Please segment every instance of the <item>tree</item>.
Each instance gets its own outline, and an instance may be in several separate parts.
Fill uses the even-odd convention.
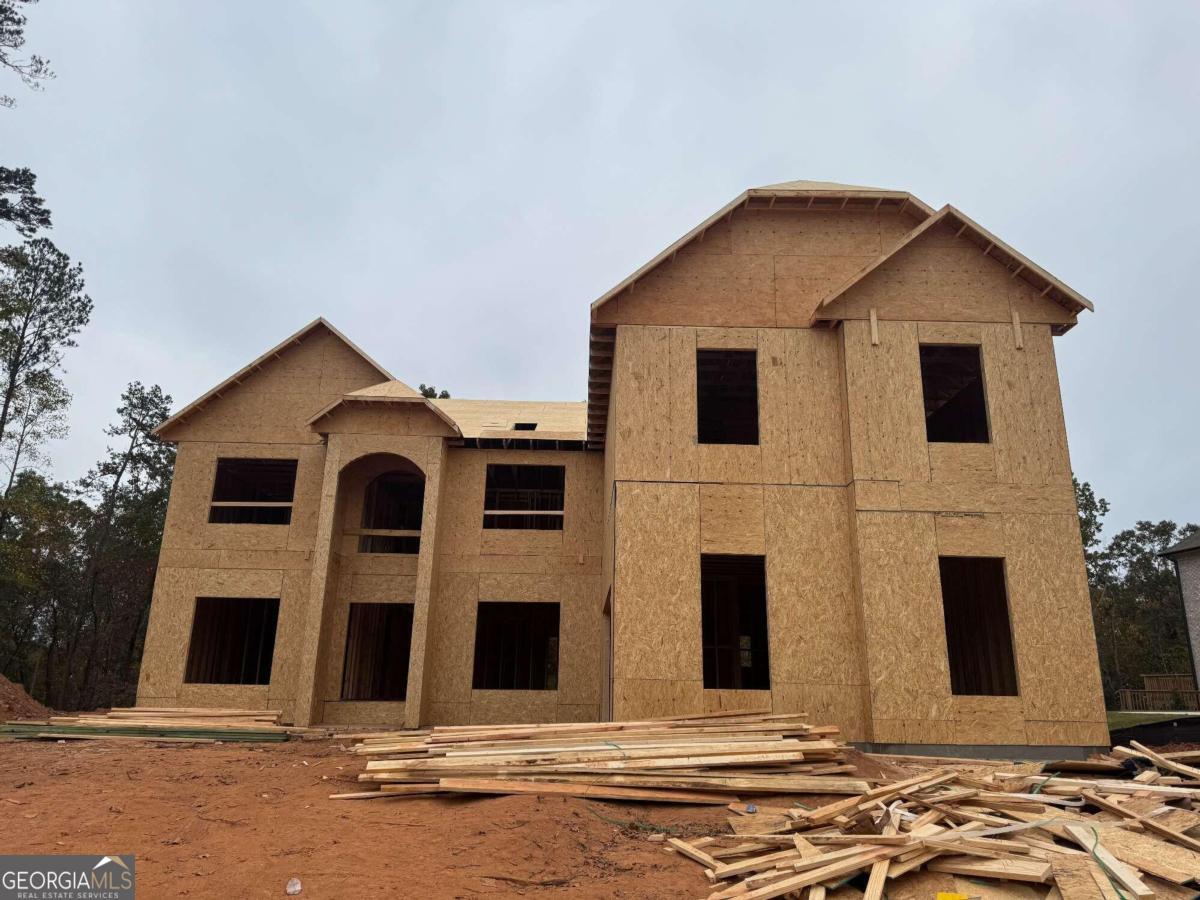
[[[1111,705],[1122,688],[1140,689],[1142,674],[1192,672],[1185,617],[1172,565],[1157,554],[1197,530],[1196,524],[1179,527],[1169,519],[1157,522],[1141,521],[1117,534],[1101,549],[1102,522],[1110,507],[1107,501],[1096,495],[1090,484],[1074,480],[1105,697]]]
[[[31,5],[38,0],[0,0],[0,67],[16,74],[25,85],[32,90],[40,90],[42,81],[54,78],[54,73],[50,68],[49,61],[35,54],[23,57],[18,55],[25,43],[25,27],[27,20],[21,9]],[[0,106],[11,108],[17,102],[10,96],[0,94]]]
[[[432,385],[427,386],[423,383],[419,385],[419,391],[423,397],[431,399],[449,399],[451,395],[448,391],[444,390],[439,393],[437,389]]]
[[[54,373],[43,371],[32,376],[14,399],[8,441],[0,441],[0,493],[0,504],[7,498],[18,475],[23,469],[47,462],[43,449],[44,444],[51,439],[62,439],[67,433],[66,413],[71,401],[71,395]],[[3,469],[7,469],[7,477],[3,479]]]
[[[87,558],[82,587],[83,615],[78,618],[67,668],[72,679],[77,679],[76,691],[84,706],[91,706],[96,698],[93,677],[98,657],[103,653],[108,664],[98,670],[108,677],[128,673],[149,608],[174,459],[174,447],[159,440],[151,432],[169,416],[172,399],[156,385],[147,388],[135,381],[122,393],[117,424],[106,429],[106,434],[123,440],[78,483],[81,493],[93,501],[94,514],[87,533]],[[92,632],[82,669],[73,664],[73,655],[79,648],[81,634],[85,629]],[[125,638],[113,651],[111,631],[115,621],[124,625],[117,633]],[[102,693],[110,694],[114,684]]]
[[[8,222],[24,237],[32,237],[39,229],[51,227],[51,214],[45,207],[43,199],[36,193],[36,176],[27,168],[18,168],[12,169],[0,166],[0,222]]]
[[[50,214],[35,189],[36,177],[28,168],[7,168],[0,165],[0,222],[11,223],[23,237],[30,237],[40,229],[52,226]],[[26,19],[19,9],[37,0],[0,0],[0,68],[15,73],[30,89],[39,90],[43,81],[53,77],[48,61],[35,55],[24,58],[17,56],[25,42],[24,32]],[[10,96],[0,93],[0,107],[11,108],[17,102]]]
[[[1103,520],[1109,511],[1110,506],[1107,500],[1096,495],[1090,483],[1080,481],[1073,474],[1073,481],[1085,558],[1090,584],[1095,578],[1101,561],[1102,553],[1100,549]]]
[[[19,397],[37,405],[37,392],[52,391],[57,382],[53,376],[60,366],[63,351],[75,345],[75,336],[89,321],[93,303],[84,292],[83,270],[46,239],[34,239],[23,245],[0,249],[0,444],[11,457],[11,444],[20,437],[12,433],[13,418]],[[6,515],[4,501],[0,498],[0,532]]]

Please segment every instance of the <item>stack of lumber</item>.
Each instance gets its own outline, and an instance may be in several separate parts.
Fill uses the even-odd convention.
[[[846,747],[836,740],[837,728],[809,726],[800,715],[736,713],[624,722],[535,725],[437,727],[427,732],[397,732],[354,735],[353,752],[369,758],[358,780],[374,784],[375,790],[336,795],[338,799],[362,799],[442,793],[549,794],[605,799],[724,805],[742,794],[857,794],[869,788],[844,761]]]
[[[0,735],[18,739],[88,740],[107,739],[203,742],[224,741],[283,741],[288,739],[289,729],[279,724],[280,711],[260,710],[135,707],[131,708],[115,708],[106,713],[96,713],[73,716],[52,716],[44,720],[22,720],[10,721],[0,728]]]
[[[1010,900],[1174,900],[1195,897],[1200,873],[1200,766],[1200,754],[1162,754],[1135,743],[1093,760],[1042,764],[858,753],[836,741],[836,729],[809,726],[799,716],[744,714],[633,722],[436,728],[428,731],[360,734],[352,751],[368,760],[360,779],[378,789],[333,795],[336,799],[406,797],[439,794],[555,794],[595,799],[727,805],[728,833],[665,841],[671,851],[699,864],[710,884],[707,899],[793,897],[809,900],[932,898],[941,893]]]

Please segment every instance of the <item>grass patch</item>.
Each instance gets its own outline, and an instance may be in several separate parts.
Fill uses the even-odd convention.
[[[1171,720],[1181,717],[1184,713],[1150,713],[1115,711],[1107,711],[1107,722],[1110,730],[1132,727],[1138,725]]]

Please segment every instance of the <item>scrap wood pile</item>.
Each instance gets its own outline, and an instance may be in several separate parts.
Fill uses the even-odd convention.
[[[427,732],[397,732],[356,735],[353,752],[370,758],[359,780],[377,785],[377,790],[334,796],[350,800],[439,793],[552,794],[603,799],[725,805],[742,794],[860,793],[870,787],[842,760],[847,747],[836,740],[837,728],[809,726],[801,716],[789,714],[719,714],[715,715],[623,722],[534,725],[437,727]]]
[[[199,742],[228,741],[286,741],[290,730],[279,723],[280,711],[260,710],[136,707],[132,708],[115,708],[106,713],[95,713],[72,716],[50,716],[44,719],[23,719],[11,721],[0,727],[0,737],[27,740],[47,739],[56,740],[120,739]]]
[[[344,799],[426,796],[436,794],[556,794],[597,799],[728,805],[730,833],[666,842],[671,850],[700,864],[712,886],[707,899],[784,897],[924,900],[941,892],[1026,900],[1173,900],[1196,897],[1200,863],[1200,769],[1189,765],[1200,753],[1160,754],[1136,743],[1094,760],[1041,764],[860,754],[836,740],[836,728],[807,726],[799,715],[732,715],[579,725],[466,726],[357,736],[353,752],[368,758],[359,780],[377,785],[377,790],[332,795]]]
[[[1200,800],[1200,770],[1182,763],[1181,757],[1200,758],[1200,753],[1160,755],[1136,743],[1103,760],[1026,766],[945,759],[909,778],[885,781],[865,792],[810,808],[732,805],[731,834],[670,843],[676,851],[701,864],[714,887],[707,900],[801,896],[816,900],[854,880],[867,900],[889,897],[923,898],[960,890],[966,877],[969,896],[1066,900],[1143,900],[1197,897],[1194,885],[1200,874],[1200,813],[1193,808]],[[881,757],[909,765],[913,758]]]

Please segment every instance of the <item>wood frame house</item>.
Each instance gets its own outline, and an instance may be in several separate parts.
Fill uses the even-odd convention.
[[[639,718],[748,707],[798,712],[841,726],[848,739],[881,746],[1092,747],[1108,741],[1052,338],[1069,330],[1090,302],[950,205],[936,211],[906,192],[815,182],[792,182],[748,190],[592,304],[587,403],[429,400],[395,379],[323,319],[310,324],[168,420],[157,432],[179,448],[139,687],[140,705],[276,707],[297,723],[439,724]]]

